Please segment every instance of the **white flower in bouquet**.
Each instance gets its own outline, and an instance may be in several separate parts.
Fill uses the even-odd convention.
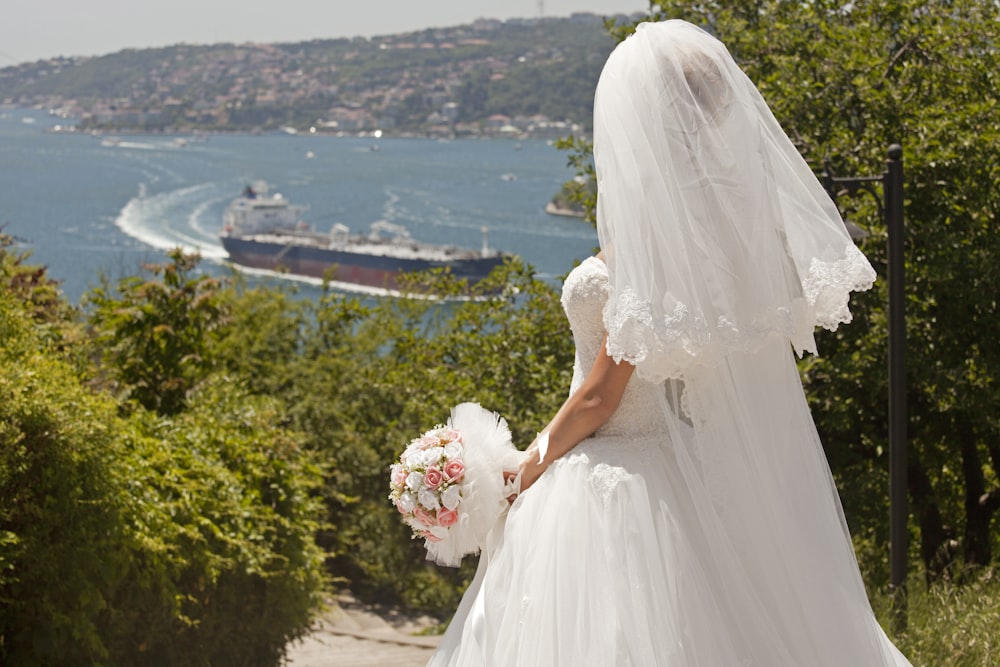
[[[421,505],[428,510],[435,511],[441,507],[441,504],[435,492],[427,488],[422,488],[419,492],[418,498]]]
[[[421,489],[423,482],[423,476],[418,472],[411,472],[406,478],[405,486],[411,491],[417,492]]]
[[[417,507],[416,499],[411,492],[408,491],[401,494],[397,504],[401,511],[407,513],[412,513]]]
[[[445,508],[453,510],[457,508],[461,499],[460,496],[460,488],[457,486],[451,486],[442,494],[441,501],[442,504]]]

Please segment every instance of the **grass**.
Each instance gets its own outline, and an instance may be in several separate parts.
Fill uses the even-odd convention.
[[[891,599],[887,590],[872,593],[872,604],[879,619],[900,650],[907,656],[915,667],[996,667],[1000,662],[1000,572],[988,570],[967,577],[961,586],[949,581],[937,582],[929,590],[918,576],[912,577],[908,584],[907,629],[901,633],[891,632]]]

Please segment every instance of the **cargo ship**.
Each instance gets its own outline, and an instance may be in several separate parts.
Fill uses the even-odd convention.
[[[483,244],[480,250],[420,242],[412,239],[405,227],[384,221],[373,222],[368,233],[353,233],[343,224],[335,224],[329,233],[317,232],[300,219],[305,208],[292,204],[279,194],[269,195],[265,184],[245,187],[241,196],[233,200],[224,212],[221,242],[233,263],[249,267],[327,279],[337,282],[395,291],[400,287],[398,279],[401,274],[446,267],[457,278],[466,280],[470,286],[480,281],[505,260],[506,255],[489,248],[488,229],[483,228]]]

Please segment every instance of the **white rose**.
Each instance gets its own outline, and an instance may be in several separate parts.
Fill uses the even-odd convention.
[[[417,491],[421,487],[424,477],[421,473],[413,471],[415,472],[410,472],[406,479],[406,487],[413,491]]]
[[[425,450],[423,460],[424,465],[428,467],[437,464],[445,450],[441,447],[433,447]]]
[[[453,441],[448,443],[444,446],[444,454],[448,459],[461,458],[464,452],[464,447],[458,442]]]
[[[457,485],[451,485],[442,495],[441,502],[448,510],[455,510],[461,502],[460,492],[460,487]]]
[[[408,513],[416,509],[416,500],[415,495],[408,491],[404,491],[400,496],[399,501],[399,506],[403,511]]]
[[[448,529],[444,527],[438,526],[433,526],[427,530],[437,538],[442,540],[448,538]]]
[[[424,455],[424,450],[414,449],[412,450],[408,450],[403,454],[402,458],[405,465],[408,469],[413,469],[421,466],[423,461]]]
[[[432,510],[436,511],[440,506],[437,496],[431,491],[425,488],[419,492],[418,498],[421,505],[428,510]]]

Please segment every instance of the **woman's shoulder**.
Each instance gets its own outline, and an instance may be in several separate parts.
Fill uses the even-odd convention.
[[[592,295],[598,294],[605,297],[608,289],[608,276],[605,264],[598,256],[590,256],[577,265],[567,276],[564,282],[562,292],[563,303],[575,298],[585,298]]]
[[[567,277],[567,282],[570,276],[577,274],[582,275],[594,275],[607,277],[608,271],[605,263],[600,255],[594,255],[588,257],[578,264],[570,273]]]

